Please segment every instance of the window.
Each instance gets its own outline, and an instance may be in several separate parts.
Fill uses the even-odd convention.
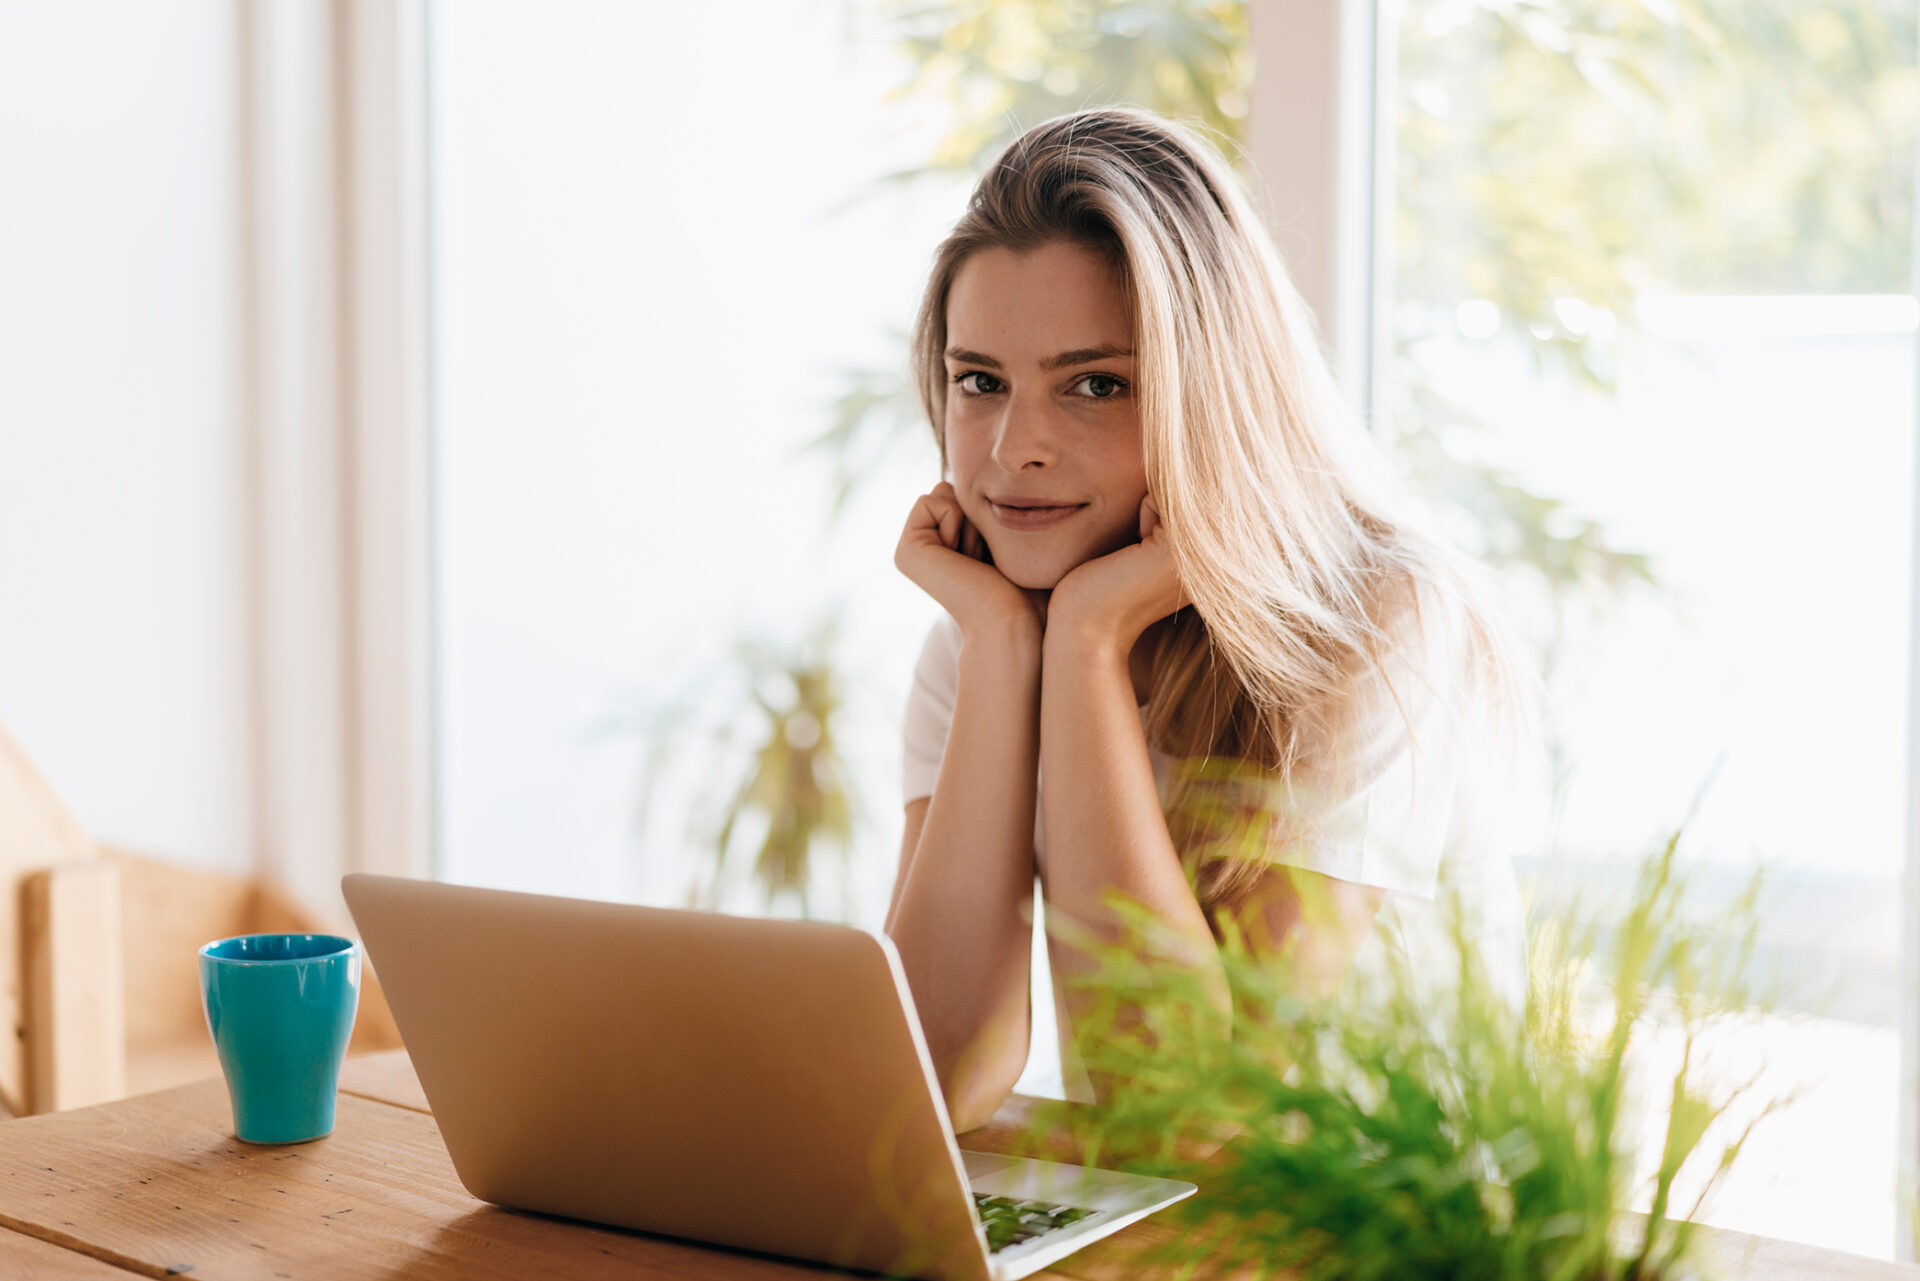
[[[1528,866],[1539,914],[1604,899],[1622,865],[1681,824],[1703,921],[1726,908],[1758,865],[1771,875],[1753,978],[1778,988],[1778,1011],[1719,1048],[1728,1078],[1764,1071],[1763,1089],[1806,1093],[1763,1127],[1704,1217],[1717,1224],[1888,1257],[1893,1247],[1912,461],[1915,306],[1909,292],[1915,71],[1912,7],[1828,0],[1786,6],[1723,0],[1694,6],[1504,5],[1464,0],[1389,0],[1382,10],[1393,72],[1382,80],[1392,230],[1381,403],[1400,460],[1461,539],[1501,566],[1527,617],[1549,683],[1557,795],[1553,848]]]
[[[456,881],[567,894],[881,921],[901,839],[900,719],[914,659],[939,608],[893,569],[892,554],[912,499],[938,481],[935,448],[907,383],[905,334],[931,257],[984,163],[1021,127],[1107,96],[1201,117],[1230,132],[1244,112],[1249,61],[1240,6],[1194,7],[1174,40],[1126,19],[1102,41],[1040,31],[1047,65],[1035,61],[1033,23],[1082,23],[1083,16],[1002,5],[962,41],[946,38],[962,6],[763,3],[756,21],[716,6],[529,5],[498,1],[433,6],[429,44],[435,297],[439,874]],[[798,755],[818,746],[821,719],[802,709],[795,677],[822,656],[837,674],[830,736],[855,803],[842,861],[832,813],[818,812],[806,896],[793,892],[795,845],[768,841],[765,809],[746,804],[722,865],[715,856],[727,815],[767,748]],[[1044,948],[1036,948],[1036,1048],[1022,1089],[1060,1092]],[[841,427],[838,449],[807,446]],[[830,621],[838,638],[809,648]]]
[[[937,609],[890,564],[908,499],[934,482],[934,453],[905,386],[905,332],[932,247],[957,215],[977,168],[1017,128],[1095,101],[1129,100],[1239,132],[1254,85],[1247,23],[1327,20],[1341,0],[1173,7],[1167,25],[1117,25],[1096,41],[1034,25],[1082,17],[1007,3],[951,41],[953,7],[869,1],[738,7],[485,3],[434,4],[428,45],[435,317],[439,872],[452,880],[569,894],[879,921],[897,858],[899,716],[913,659]],[[1872,1254],[1891,1254],[1907,688],[1915,306],[1909,290],[1916,83],[1912,7],[1867,0],[1711,0],[1685,7],[1383,0],[1377,8],[1375,210],[1340,224],[1341,237],[1377,224],[1372,415],[1393,455],[1451,536],[1498,565],[1548,673],[1559,789],[1553,845],[1522,867],[1540,913],[1603,901],[1624,864],[1679,825],[1707,916],[1760,864],[1775,871],[1758,965],[1782,985],[1780,1011],[1721,1048],[1728,1063],[1809,1092],[1764,1128],[1707,1221]],[[832,742],[854,809],[813,814],[815,841],[801,898],[790,846],[767,858],[765,810],[745,804],[722,862],[715,847],[772,731],[792,755]],[[1048,1031],[1039,1026],[1024,1090],[1058,1090]],[[846,679],[808,703],[797,677],[822,658]],[[840,450],[807,448],[839,427]]]
[[[749,747],[714,742],[714,732],[749,705],[735,641],[757,635],[778,650],[798,644],[831,609],[841,609],[839,670],[866,674],[834,728],[862,786],[850,880],[829,890],[823,914],[879,919],[898,842],[896,705],[934,608],[890,566],[905,505],[935,468],[932,442],[902,444],[832,523],[830,463],[801,449],[827,426],[846,372],[901,363],[889,334],[957,197],[946,189],[834,209],[925,142],[872,109],[899,74],[879,48],[849,40],[836,6],[765,6],[762,22],[721,6],[460,4],[435,7],[431,47],[437,318],[442,832],[441,873],[453,880],[676,905],[711,888],[711,833],[687,834],[741,779]],[[640,726],[699,690],[711,695],[684,720],[643,835],[634,822],[644,763]],[[723,901],[746,911],[767,907],[744,866]]]

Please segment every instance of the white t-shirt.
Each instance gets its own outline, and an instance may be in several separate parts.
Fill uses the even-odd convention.
[[[1459,610],[1428,608],[1423,668],[1394,686],[1409,715],[1385,703],[1342,744],[1350,791],[1331,799],[1314,842],[1282,852],[1279,861],[1387,892],[1371,935],[1355,958],[1346,989],[1362,998],[1398,963],[1436,996],[1448,988],[1457,970],[1457,956],[1442,904],[1451,892],[1462,908],[1464,933],[1493,983],[1516,1010],[1524,1008],[1527,966],[1524,914],[1510,858],[1539,815],[1540,763],[1531,757],[1517,762],[1495,750],[1487,715],[1466,673]],[[943,613],[929,632],[917,664],[903,719],[903,793],[906,802],[933,794],[956,700],[961,633],[955,620]],[[1053,987],[1037,931],[1034,968],[1036,1041],[1048,1021],[1058,1027],[1064,1098],[1093,1098],[1073,1046],[1062,993]],[[1149,743],[1149,756],[1163,805],[1172,760]],[[1044,779],[1040,779],[1034,836],[1034,850],[1044,852]],[[1044,929],[1044,911],[1036,883],[1036,922]],[[1020,1087],[1049,1092],[1044,1076]]]

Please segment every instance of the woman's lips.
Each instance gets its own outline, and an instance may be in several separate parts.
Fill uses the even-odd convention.
[[[1036,508],[1009,507],[994,503],[992,509],[995,519],[1004,527],[1015,530],[1039,529],[1057,524],[1084,508],[1085,504]]]

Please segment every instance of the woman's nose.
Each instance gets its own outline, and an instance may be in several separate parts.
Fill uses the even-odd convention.
[[[1007,472],[1017,472],[1033,462],[1049,466],[1058,459],[1055,435],[1044,408],[1025,405],[1010,401],[1000,421],[992,453],[993,461]]]

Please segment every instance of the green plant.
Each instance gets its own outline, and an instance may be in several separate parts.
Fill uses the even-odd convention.
[[[1244,0],[1084,0],[1035,4],[1033,0],[884,0],[878,8],[912,71],[886,101],[923,97],[942,99],[952,108],[951,123],[926,164],[883,175],[854,202],[876,191],[933,179],[977,176],[983,155],[998,150],[1029,125],[1094,104],[1132,102],[1195,121],[1237,145],[1243,134],[1254,67],[1249,19]]]
[[[696,686],[674,701],[632,718],[630,724],[646,741],[636,822],[644,832],[653,811],[653,798],[661,782],[675,769],[705,780],[692,812],[689,836],[712,857],[688,884],[687,906],[721,908],[741,856],[751,848],[751,874],[770,910],[784,897],[796,902],[801,915],[810,917],[818,851],[833,851],[844,863],[851,846],[858,794],[837,736],[846,695],[837,656],[839,614],[829,610],[806,638],[789,648],[751,637],[741,638],[716,673],[728,688],[716,698],[707,686]]]
[[[1038,1110],[1035,1139],[1067,1129],[1098,1162],[1103,1151],[1124,1168],[1194,1181],[1202,1194],[1166,1213],[1185,1230],[1155,1254],[1162,1265],[1251,1266],[1257,1276],[1291,1268],[1304,1278],[1483,1278],[1487,1281],[1601,1281],[1687,1277],[1697,1265],[1690,1217],[1737,1156],[1754,1124],[1788,1100],[1772,1100],[1730,1138],[1708,1132],[1755,1083],[1714,1084],[1700,1062],[1710,1029],[1756,1001],[1745,985],[1758,880],[1736,914],[1745,928],[1729,941],[1685,927],[1674,839],[1642,866],[1636,891],[1604,954],[1557,927],[1535,935],[1532,991],[1523,1014],[1501,998],[1464,945],[1449,997],[1424,1005],[1406,972],[1368,1002],[1292,996],[1283,965],[1256,960],[1230,929],[1221,946],[1236,1005],[1229,1025],[1208,1009],[1192,972],[1149,962],[1137,940],[1098,948],[1100,967],[1080,982],[1096,999],[1078,1035],[1090,1071],[1110,1085],[1097,1106],[1051,1105]],[[1638,1036],[1664,1020],[1685,1030],[1679,1069],[1649,1086],[1647,1105],[1663,1107],[1667,1136],[1652,1178],[1650,1211],[1637,1225],[1627,1211],[1636,1191],[1631,1050]],[[1676,1182],[1683,1170],[1705,1178],[1686,1213],[1676,1214]],[[1139,930],[1152,918],[1118,900],[1113,906]]]

